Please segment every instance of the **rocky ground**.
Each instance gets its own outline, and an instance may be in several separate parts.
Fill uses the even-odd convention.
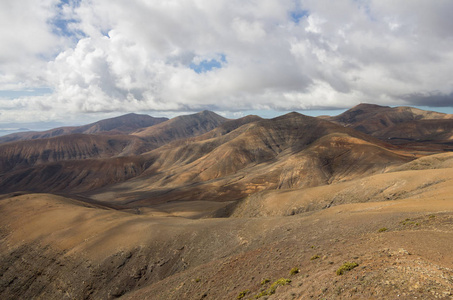
[[[420,299],[451,298],[453,283],[452,241],[453,235],[453,204],[448,171],[445,180],[417,194],[402,199],[343,204],[287,216],[211,218],[195,219],[202,207],[198,204],[192,207],[191,219],[177,211],[190,211],[190,204],[183,206],[173,205],[165,210],[151,209],[145,210],[139,215],[48,194],[5,195],[0,201],[0,208],[4,216],[0,222],[1,237],[0,290],[3,299],[28,298],[53,299],[111,299],[121,297],[127,299],[326,299]],[[345,263],[357,263],[356,267],[339,276],[336,271]]]

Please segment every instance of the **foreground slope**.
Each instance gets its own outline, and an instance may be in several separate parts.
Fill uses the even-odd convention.
[[[291,279],[286,285],[277,286],[269,299],[320,298],[364,298],[368,299],[411,298],[417,297],[426,299],[452,296],[453,265],[451,261],[453,230],[453,173],[451,156],[429,160],[437,169],[430,170],[435,181],[417,190],[410,182],[417,180],[421,183],[426,176],[427,158],[420,162],[415,161],[395,172],[375,176],[391,176],[383,179],[370,178],[375,191],[384,191],[384,198],[364,196],[360,203],[348,203],[348,196],[328,208],[293,215],[255,218],[193,219],[182,218],[157,209],[143,210],[141,216],[77,200],[44,194],[6,195],[0,200],[0,208],[4,216],[0,221],[0,258],[1,262],[0,293],[3,298],[32,298],[61,299],[65,297],[76,299],[122,298],[129,299],[235,299],[243,292],[248,299],[267,291],[280,278]],[[355,262],[359,266],[338,276],[335,271],[345,262]],[[360,189],[355,194],[349,188],[349,195],[359,199],[363,193]],[[297,267],[301,271],[290,276],[290,269]],[[363,179],[357,179],[355,185],[360,186]],[[186,206],[188,210],[201,208]],[[386,198],[393,193],[399,196]],[[319,194],[330,193],[320,190]]]
[[[386,173],[373,175],[348,181],[340,182],[326,186],[320,186],[311,188],[284,190],[274,190],[257,193],[243,200],[238,206],[232,216],[237,217],[288,216],[333,207],[339,205],[351,203],[377,202],[413,198],[448,198],[443,194],[451,192],[450,186],[453,178],[453,155],[449,153],[427,156],[388,170]]]
[[[36,298],[41,299],[235,299],[300,299],[315,298],[412,299],[451,298],[453,282],[453,153],[426,155],[435,150],[420,151],[390,144],[348,127],[294,113],[269,120],[251,116],[235,120],[221,120],[211,132],[197,120],[199,130],[170,135],[175,126],[163,127],[160,147],[137,155],[125,155],[139,149],[128,141],[152,142],[152,138],[131,136],[96,153],[90,145],[102,141],[89,140],[78,146],[86,156],[65,156],[73,150],[67,143],[56,147],[56,154],[47,156],[37,141],[32,150],[15,143],[10,153],[20,152],[26,159],[0,175],[0,281],[0,299]],[[337,276],[338,268],[348,262],[352,269]],[[194,118],[204,117],[208,120],[217,116],[203,111]],[[63,137],[42,140],[57,146]],[[180,138],[188,132],[190,138]]]

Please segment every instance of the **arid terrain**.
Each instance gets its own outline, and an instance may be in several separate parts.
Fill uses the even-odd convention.
[[[425,111],[409,107],[386,107],[361,103],[342,114],[332,117],[310,117],[294,112],[270,120],[251,115],[238,119],[227,119],[209,111],[168,119],[132,114],[79,127],[65,127],[38,133],[18,133],[0,138],[0,299],[384,299],[452,299],[453,292],[453,115]]]

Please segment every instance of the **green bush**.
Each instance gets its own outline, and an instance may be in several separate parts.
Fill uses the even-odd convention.
[[[295,267],[290,270],[290,274],[291,276],[296,274],[300,272],[299,268]]]
[[[384,232],[388,230],[388,228],[384,227],[382,228],[381,228],[377,231],[380,232]]]
[[[250,291],[248,289],[246,290],[245,290],[239,293],[239,296],[238,294],[237,299],[241,299],[245,297]]]
[[[345,262],[338,270],[337,268],[336,274],[338,275],[342,275],[347,271],[351,270],[358,266],[358,264],[354,262]]]
[[[283,286],[288,284],[292,282],[291,281],[290,279],[282,278],[280,279],[279,279],[273,283],[271,285],[268,289],[261,292],[253,297],[256,299],[258,299],[264,296],[275,294],[276,290],[278,286]]]
[[[312,255],[311,260],[315,260],[320,258],[321,257],[317,254],[313,256]]]

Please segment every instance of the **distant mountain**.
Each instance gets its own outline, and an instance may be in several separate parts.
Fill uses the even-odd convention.
[[[13,141],[39,139],[65,135],[81,133],[84,134],[128,134],[139,129],[155,125],[168,120],[168,118],[155,118],[148,115],[141,115],[132,113],[117,117],[103,120],[86,125],[74,127],[62,127],[41,132],[26,132],[16,133],[0,137],[0,143],[11,142]]]
[[[293,112],[270,120],[251,115],[231,121],[209,111],[181,117],[131,131],[132,125],[99,124],[85,128],[83,133],[70,133],[62,135],[0,144],[0,299],[7,299],[247,299],[267,297],[278,299],[415,298],[426,299],[451,297],[453,214],[453,153],[445,151],[453,133],[449,116],[415,109],[361,105],[337,117],[314,118]]]
[[[214,129],[205,134],[201,136],[200,135],[200,139],[207,139],[221,136],[231,132],[232,131],[242,126],[243,125],[258,121],[263,120],[261,117],[254,115],[250,115],[237,119],[229,120],[223,123]]]
[[[355,124],[368,124],[366,120],[386,116],[380,110],[389,112],[388,120],[392,120],[392,126],[384,127],[381,132],[409,123],[409,118],[446,117],[440,114],[408,109],[394,109],[376,106],[361,105],[339,119],[350,124],[329,121],[295,113],[291,113],[272,119],[262,119],[256,116],[249,116],[235,120],[228,120],[212,112],[206,111],[191,115],[178,117],[124,136],[112,137],[100,135],[97,141],[79,136],[71,142],[72,135],[65,141],[62,137],[34,142],[27,148],[27,142],[5,144],[4,153],[11,153],[5,156],[0,177],[0,191],[14,191],[28,189],[35,191],[84,192],[97,199],[111,201],[111,189],[115,190],[115,201],[124,201],[140,203],[157,203],[177,200],[214,199],[218,201],[237,200],[261,190],[313,187],[387,171],[391,168],[416,158],[413,151],[389,144],[372,136],[354,129]],[[434,131],[440,121],[449,123],[449,119],[441,119],[436,122],[422,119],[416,124],[431,123]],[[56,170],[53,177],[38,176],[44,167]],[[98,178],[99,165],[110,166],[100,182]],[[123,175],[123,171],[129,160],[134,172]],[[445,137],[452,132],[448,130],[440,133]],[[115,159],[119,156],[124,156],[119,165]],[[80,178],[75,170],[87,175]],[[56,184],[57,179],[67,182]],[[363,114],[368,114],[369,119],[364,119]],[[12,161],[16,165],[7,165]]]
[[[225,118],[213,112],[206,110],[195,114],[179,116],[154,126],[138,130],[131,134],[140,137],[158,147],[175,140],[197,136],[205,133],[217,127],[228,120]]]
[[[207,132],[228,120],[210,111],[204,111],[193,115],[177,117],[154,126],[146,127],[137,134],[129,135],[112,135],[120,130],[126,132],[131,131],[134,127],[140,127],[150,123],[146,122],[156,118],[131,114],[117,118],[104,120],[91,124],[74,128],[68,127],[52,130],[38,136],[32,136],[33,140],[17,141],[0,144],[0,174],[13,178],[8,180],[4,177],[5,189],[14,190],[14,186],[36,191],[75,187],[83,186],[88,189],[98,185],[87,183],[91,178],[90,174],[97,177],[97,173],[91,168],[97,168],[98,164],[94,159],[103,159],[126,156],[131,156],[130,160],[135,161],[134,156],[156,148],[169,142],[188,137],[193,137]],[[122,170],[123,166],[113,162],[109,172],[112,177],[103,177],[103,185],[115,182],[122,181],[118,178],[129,178],[122,175],[118,176],[117,171],[111,171],[117,166]],[[83,171],[78,165],[76,169],[83,173],[88,172],[82,179],[67,174],[59,176],[58,172],[73,172],[78,160],[87,170]],[[39,176],[44,167],[57,171],[54,177]],[[50,180],[56,178],[65,182],[56,184],[42,181]],[[45,138],[46,134],[62,135],[49,138]],[[68,181],[78,179],[76,186]],[[81,163],[81,159],[90,161]],[[137,170],[141,168],[133,167]]]
[[[215,199],[219,201],[228,201],[240,199],[250,194],[265,190],[308,187],[329,184],[334,182],[386,171],[390,166],[402,164],[413,159],[397,148],[365,134],[330,122],[296,113],[291,113],[274,119],[249,122],[230,131],[219,134],[222,125],[210,132],[197,138],[170,143],[146,154],[149,160],[154,162],[137,178],[89,194],[97,200],[108,200],[110,190],[118,191],[115,195],[116,201],[135,198],[137,205],[143,205],[178,200],[200,200]]]
[[[37,164],[28,168],[20,168],[8,171],[6,174],[0,174],[0,194],[10,191],[23,191],[42,192],[44,191],[66,193],[76,193],[98,188],[103,186],[110,185],[116,182],[123,182],[140,174],[148,167],[149,163],[138,156],[131,157],[121,157],[74,160],[63,160],[55,162]]]
[[[392,107],[369,104],[360,104],[337,116],[331,117],[325,117],[325,119],[335,122],[344,126],[350,127],[370,135],[393,142],[409,141],[430,140],[442,141],[447,140],[453,140],[451,130],[453,127],[453,115],[440,113],[431,111],[426,111],[411,107]]]
[[[193,199],[195,192],[197,199],[214,198],[220,200],[234,200],[263,189],[276,189],[314,186],[381,171],[394,164],[399,164],[410,160],[387,144],[360,132],[323,120],[294,113],[268,120],[253,116],[229,121],[211,112],[202,112],[194,115],[175,118],[142,131],[142,139],[155,138],[154,143],[166,144],[150,152],[137,156],[125,157],[121,164],[113,163],[99,184],[93,186],[93,178],[97,178],[98,162],[92,159],[82,163],[77,167],[76,160],[44,163],[4,174],[1,179],[0,189],[10,191],[28,188],[34,191],[61,191],[73,189],[80,191],[88,191],[96,187],[118,185],[112,188],[118,191],[118,198],[130,198],[129,192],[136,195],[143,194],[139,187],[144,187],[143,195],[146,199],[152,198],[156,201],[164,201]],[[141,167],[133,167],[137,170],[135,183],[127,182],[128,189],[122,186],[121,181],[132,178],[119,175],[127,163],[128,158],[132,161],[141,161],[140,166],[147,165],[146,170]],[[194,135],[214,127],[215,129],[200,136],[187,139],[179,138],[185,135]],[[56,171],[51,177],[39,176],[45,167]],[[105,157],[114,150],[106,147],[102,155],[94,153],[91,157]],[[81,178],[74,173],[75,168],[87,175]],[[56,178],[68,182],[55,184]],[[108,160],[104,159],[102,164],[109,165]],[[102,190],[94,193],[102,195]],[[165,196],[159,196],[163,190]],[[89,151],[83,150],[85,156]],[[43,157],[38,155],[32,157]]]
[[[144,141],[137,137],[125,135],[103,135],[81,134],[71,134],[50,138],[46,138],[24,141],[20,141],[0,144],[0,173],[26,168],[32,167],[36,165],[69,160],[83,160],[97,158],[104,158],[136,155],[150,150]]]
[[[453,141],[453,119],[427,119],[425,120],[419,120],[400,123],[383,130],[381,130],[375,135],[383,139],[395,139],[403,141]]]

